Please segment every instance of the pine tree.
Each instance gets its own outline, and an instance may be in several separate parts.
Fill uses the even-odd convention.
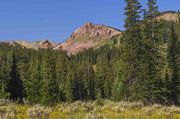
[[[111,99],[112,97],[112,93],[114,81],[114,77],[113,73],[112,68],[110,65],[107,71],[106,78],[104,82],[104,86],[105,96],[106,99]]]
[[[161,73],[164,68],[163,63],[164,63],[163,60],[162,51],[163,51],[160,46],[163,46],[162,34],[161,29],[162,31],[162,25],[161,21],[158,21],[154,19],[158,14],[157,0],[149,0],[148,3],[148,8],[147,15],[148,17],[144,20],[143,25],[143,31],[142,35],[144,40],[144,57],[143,57],[145,65],[146,71],[144,75],[145,79],[144,80],[144,101],[147,103],[164,103],[164,96],[162,96],[163,90],[163,80],[162,76],[163,74]]]
[[[67,70],[66,58],[64,54],[60,52],[58,52],[58,56],[57,58],[55,70],[56,72],[56,79],[59,86],[59,100],[61,101],[65,101],[65,94],[64,90],[65,86],[65,82],[66,78]]]
[[[137,1],[139,0],[126,0],[124,1],[128,4],[127,5],[125,9],[125,13],[126,17],[125,22],[125,26],[127,31],[132,30],[137,30],[132,27],[136,27],[139,23],[140,19],[141,8],[140,10],[141,6],[139,2]]]
[[[87,72],[87,80],[84,81],[87,81],[87,87],[86,85],[87,91],[87,99],[90,100],[94,100],[95,98],[95,85],[94,72],[92,64],[87,64],[87,70],[86,68]]]
[[[59,102],[59,89],[57,81],[55,77],[55,73],[54,70],[55,66],[55,62],[54,62],[55,60],[53,56],[52,55],[52,51],[51,51],[48,49],[45,53],[43,57],[42,58],[41,74],[42,82],[43,83],[41,88],[42,98],[41,103],[45,105],[53,105]]]
[[[18,70],[17,65],[17,59],[15,53],[13,53],[12,60],[12,64],[10,72],[10,78],[7,85],[7,89],[10,94],[10,100],[14,101],[18,101],[19,103],[23,103],[23,95],[24,97],[23,93],[24,89],[23,88],[23,83],[20,79]]]
[[[125,80],[123,75],[124,73],[124,62],[123,62],[121,57],[119,57],[115,63],[114,61],[114,69],[115,73],[113,86],[112,93],[112,99],[117,101],[124,100],[125,100],[124,93],[126,91],[125,87],[126,88],[125,84],[126,85],[124,80]]]
[[[157,0],[148,0],[148,10],[147,14],[148,18],[152,19],[153,18],[158,15],[159,12],[158,11]]]
[[[83,62],[79,64],[78,67],[79,67],[76,76],[77,74],[77,80],[78,78],[77,82],[79,82],[79,84],[77,88],[78,89],[80,90],[78,92],[79,96],[77,97],[80,97],[80,100],[90,100],[95,99],[95,93],[94,89],[95,91],[94,85],[95,81],[94,83],[94,72],[91,64],[87,62]]]
[[[67,70],[66,79],[64,85],[65,86],[64,91],[65,95],[65,99],[67,102],[71,102],[74,101],[73,92],[73,82],[75,75],[74,77],[75,73],[75,69],[78,67],[74,67],[72,62],[69,62],[68,60],[67,65]]]
[[[0,98],[4,99],[2,98],[8,98],[9,94],[6,90],[7,83],[9,78],[9,72],[8,67],[9,69],[7,58],[6,54],[7,56],[7,51],[1,51],[0,54]]]
[[[147,16],[145,20],[147,20],[147,22],[149,22],[147,27],[150,29],[148,29],[151,34],[148,35],[151,35],[151,39],[153,40],[157,39],[155,40],[161,40],[159,39],[154,38],[157,37],[157,33],[160,33],[158,31],[161,24],[160,23],[160,22],[155,19],[154,18],[160,13],[158,11],[157,0],[148,0],[148,7]]]
[[[122,73],[123,79],[123,84],[124,88],[122,89],[125,89],[122,96],[126,100],[130,100],[128,101],[135,100],[139,100],[140,97],[139,92],[141,90],[140,87],[140,80],[138,77],[140,72],[141,66],[140,67],[141,55],[141,48],[142,42],[140,24],[140,20],[141,6],[138,0],[125,0],[127,4],[126,8],[125,9],[125,15],[127,16],[125,20],[125,24],[126,30],[124,34],[123,35],[123,39],[122,44],[123,42],[123,49],[122,47],[123,52],[122,59],[123,57],[124,68]]]
[[[41,93],[40,89],[41,89],[42,80],[40,74],[40,59],[38,58],[38,54],[33,52],[35,54],[32,54],[29,65],[28,73],[28,77],[26,81],[25,79],[25,83],[26,95],[27,99],[30,103],[34,103],[36,104],[40,102],[41,100],[41,95],[42,97]]]
[[[179,56],[180,52],[179,53],[180,46],[180,42],[177,35],[175,29],[174,24],[172,21],[171,35],[168,45],[168,59],[170,71],[170,77],[169,86],[168,88],[170,92],[169,99],[170,97],[169,102],[172,104],[177,104],[175,105],[179,104],[179,96],[180,92],[179,88],[180,84],[180,75],[179,71],[180,67],[180,54]]]
[[[107,65],[105,61],[105,59],[103,55],[99,55],[97,58],[96,69],[96,82],[95,86],[96,98],[101,99],[101,98],[105,98],[104,81],[105,83],[106,77],[106,69],[107,71],[106,65]]]

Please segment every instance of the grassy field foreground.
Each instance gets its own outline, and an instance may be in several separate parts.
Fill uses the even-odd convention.
[[[83,102],[66,103],[59,104],[53,107],[46,107],[38,105],[33,106],[27,105],[18,105],[11,103],[7,101],[0,101],[0,119],[180,119],[180,107],[173,106],[169,107],[164,106],[155,104],[156,105],[149,106],[145,106],[141,103],[118,102],[114,102],[106,100],[106,101]]]

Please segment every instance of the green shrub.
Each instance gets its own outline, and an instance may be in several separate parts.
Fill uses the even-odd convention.
[[[104,104],[104,100],[103,99],[99,99],[95,101],[95,104],[98,106],[103,106]]]

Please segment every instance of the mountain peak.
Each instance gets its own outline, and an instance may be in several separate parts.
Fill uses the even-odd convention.
[[[114,36],[121,34],[122,33],[118,30],[114,28],[104,25],[94,24],[90,22],[87,22],[87,23],[80,27],[72,33],[71,37],[68,39],[63,43],[62,44],[62,49],[65,50],[70,53],[74,53],[72,54],[82,51],[84,49],[86,49],[99,45],[99,43],[104,41],[108,40]]]
[[[109,36],[111,37],[115,35],[120,33],[120,31],[114,28],[103,25],[96,24],[90,23],[92,22],[88,22],[86,23],[82,26],[80,27],[72,33],[71,38],[75,38],[74,39],[78,37],[82,37],[81,36],[86,34],[87,35],[92,38],[94,37],[101,36],[99,37]]]
[[[88,22],[84,24],[83,28],[93,28],[94,26],[95,25],[91,22]]]
[[[40,42],[38,43],[45,44],[43,43],[47,43],[51,42],[47,39],[45,40],[38,41]]]
[[[37,42],[37,45],[38,49],[44,48],[44,49],[48,48],[52,48],[52,43],[48,40],[44,40]]]

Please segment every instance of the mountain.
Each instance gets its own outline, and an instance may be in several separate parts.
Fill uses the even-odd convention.
[[[108,26],[102,25],[95,25],[89,22],[90,23],[87,23],[76,30],[74,31],[69,39],[63,43],[61,45],[63,50],[68,51],[66,52],[74,54],[89,48],[95,47],[105,41],[110,40],[113,36],[120,35],[121,35],[121,31],[118,30],[114,28]]]
[[[99,47],[105,44],[109,41],[110,41],[112,37],[119,35],[121,35],[121,31],[117,29],[108,26],[102,25],[95,25],[89,22],[88,22],[73,32],[71,36],[65,42],[61,43],[54,43],[47,40],[40,41],[34,42],[23,41],[19,40],[20,41],[15,41],[11,42],[11,44],[15,44],[16,43],[26,48],[31,48],[36,50],[41,49],[45,49],[50,48],[54,50],[63,50],[68,52],[68,54],[75,54],[84,50],[85,49],[87,49],[95,47]]]
[[[162,20],[169,21],[174,21],[174,22],[178,21],[178,14],[174,12],[167,12],[163,13],[155,18],[158,20]]]
[[[76,54],[86,49],[92,48],[96,48],[106,44],[109,42],[112,42],[112,39],[117,36],[120,37],[122,36],[122,32],[119,30],[115,28],[108,26],[104,25],[94,24],[90,22],[87,23],[80,27],[72,33],[72,34],[65,42],[61,43],[57,43],[51,42],[47,40],[39,41],[35,42],[21,41],[14,41],[10,43],[12,44],[16,43],[22,46],[27,48],[31,48],[37,50],[42,48],[46,49],[49,48],[55,50],[62,50],[67,51],[68,54]],[[174,21],[178,21],[178,14],[174,12],[167,12],[163,13],[160,13],[162,14],[156,17],[157,20]]]
[[[14,44],[18,44],[22,46],[22,47],[34,49],[36,50],[41,49],[53,48],[57,45],[59,44],[57,43],[51,42],[47,40],[38,41],[36,42],[32,42],[19,40],[17,41],[13,41],[9,43]]]

